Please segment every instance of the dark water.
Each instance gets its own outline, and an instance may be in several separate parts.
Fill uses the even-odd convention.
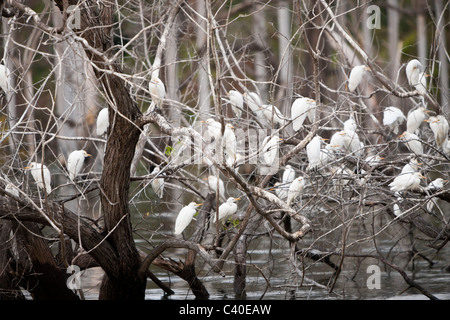
[[[366,282],[372,273],[367,271],[368,266],[378,263],[371,259],[345,259],[342,271],[331,293],[327,290],[326,286],[332,274],[332,269],[322,263],[315,263],[305,258],[304,278],[292,265],[287,242],[273,233],[270,243],[265,237],[251,243],[247,259],[246,299],[283,300],[311,300],[344,299],[354,300],[367,299],[406,299],[410,300],[429,299],[415,289],[409,289],[405,281],[396,271],[380,266],[380,289],[369,289]],[[440,299],[450,300],[450,273],[443,270],[450,253],[448,246],[436,255],[432,255],[433,265],[420,258],[414,264],[414,270],[407,269],[408,276],[422,286],[429,292]],[[173,213],[160,214],[156,216],[147,216],[145,210],[137,210],[134,224],[136,228],[136,242],[139,248],[145,251],[149,244],[156,245],[166,236],[171,236],[171,230],[165,229],[163,225],[173,226],[175,218]],[[213,273],[200,257],[198,258],[197,271],[201,280],[209,291],[211,300],[236,299],[233,290],[233,258],[229,255],[229,262],[224,267],[225,277]],[[195,299],[186,282],[173,274],[156,267],[152,267],[153,273],[176,293],[168,296],[149,280],[146,292],[146,300],[172,300]],[[100,269],[93,269],[83,274],[82,283],[86,299],[97,299],[98,288],[102,273]],[[181,248],[164,252],[167,257],[184,260],[186,251]],[[391,249],[391,240],[379,241],[380,250],[387,253]],[[373,253],[373,249],[369,245],[361,247],[359,252]],[[297,261],[300,271],[303,265]],[[210,236],[214,230],[209,230]],[[310,283],[310,278],[315,283]]]

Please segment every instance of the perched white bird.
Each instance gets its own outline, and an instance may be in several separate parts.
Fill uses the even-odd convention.
[[[404,166],[401,171],[401,174],[417,172],[419,171],[422,165],[417,159],[413,158],[405,165]]]
[[[402,215],[401,209],[400,208],[398,204],[397,203],[393,205],[393,212],[396,217],[400,217],[398,216]]]
[[[236,213],[237,211],[237,204],[234,202],[240,200],[240,198],[229,197],[226,202],[225,202],[219,206],[218,213],[218,220],[220,221],[224,221],[229,217]],[[216,221],[216,215],[214,212],[212,222],[215,223]]]
[[[357,87],[361,82],[363,78],[365,71],[367,71],[371,69],[369,68],[364,65],[361,65],[353,67],[350,73],[348,81],[348,88],[350,92],[351,92],[355,91]]]
[[[408,190],[413,190],[417,188],[420,184],[420,179],[424,179],[426,178],[419,173],[421,172],[411,172],[409,173],[401,174],[396,177],[389,185],[391,191],[398,192]]]
[[[152,181],[151,184],[152,188],[159,198],[163,198],[164,186],[164,178],[160,177],[157,177],[159,172],[160,172],[160,167],[156,165],[152,172],[152,175],[155,175],[155,177]],[[161,176],[161,175],[162,174],[158,175]]]
[[[208,185],[210,189],[217,193],[217,188],[219,188],[219,197],[223,200],[225,200],[226,199],[225,194],[225,189],[223,180],[213,175],[210,175],[204,179],[208,181]]]
[[[420,83],[420,77],[422,66],[422,65],[419,60],[415,59],[411,59],[408,63],[406,67],[406,74],[408,81],[411,86],[415,86]]]
[[[152,74],[151,81],[150,79],[149,86],[149,90],[152,100],[152,101],[156,107],[161,108],[162,108],[166,92],[164,83],[159,78],[156,74]]]
[[[406,120],[406,118],[402,111],[398,108],[397,107],[389,106],[390,107],[386,107],[383,113],[383,125],[390,127],[394,133],[394,134],[398,134],[399,130],[399,126]]]
[[[7,67],[2,64],[0,64],[0,86],[2,90],[6,93],[8,93],[9,92],[11,88],[10,81],[11,72],[10,71]]]
[[[282,176],[282,184],[287,184],[292,182],[295,178],[295,172],[294,168],[290,165],[289,164],[285,166],[285,169]]]
[[[288,190],[287,199],[287,205],[290,207],[292,203],[300,194],[303,190],[305,182],[303,178],[304,177],[299,177],[295,179],[294,179],[290,185]]]
[[[424,72],[421,72],[419,75],[419,83],[414,86],[416,90],[424,94],[427,92],[427,88],[426,77],[430,76]]]
[[[322,154],[321,145],[322,141],[327,140],[317,135],[307,144],[306,149],[306,150],[308,161],[308,167],[306,167],[310,170],[313,170],[317,168],[321,163],[323,159],[321,159],[321,152]]]
[[[258,114],[258,112],[261,108],[263,104],[261,99],[259,95],[255,92],[245,92],[243,95],[244,100],[245,102],[252,111],[256,114]]]
[[[329,146],[330,145],[329,149],[335,152],[353,153],[357,156],[360,156],[363,151],[362,145],[360,140],[356,132],[347,130],[341,130],[332,135]]]
[[[423,148],[422,144],[419,139],[419,138],[416,134],[405,131],[404,133],[399,136],[400,139],[401,137],[410,151],[417,155],[423,154]]]
[[[221,123],[217,121],[212,118],[210,118],[205,121],[201,121],[202,123],[206,123],[207,125],[208,134],[209,134],[211,141],[213,137],[216,141],[218,141],[222,134],[222,128]]]
[[[449,128],[449,124],[446,118],[442,115],[437,115],[439,116],[433,116],[428,119],[424,120],[425,121],[429,123],[430,128],[432,131],[434,135],[436,143],[439,147],[442,147],[447,143],[448,139]]]
[[[223,136],[223,147],[224,145],[226,163],[230,166],[234,165],[236,161],[237,145],[237,139],[235,134],[233,130],[235,128],[230,124],[226,124]]]
[[[179,213],[175,222],[174,234],[176,235],[180,235],[190,223],[192,220],[197,211],[197,207],[203,205],[192,202],[186,206],[181,209]]]
[[[279,142],[283,140],[277,135],[271,136],[273,137],[267,136],[263,141],[263,146],[262,151],[263,163],[269,166],[273,164],[278,154],[279,150]]]
[[[238,91],[234,90],[230,90],[227,94],[230,103],[232,107],[232,109],[235,115],[239,118],[241,117],[244,103],[244,99],[242,94]]]
[[[407,127],[406,131],[410,133],[415,133],[416,129],[417,130],[427,117],[427,113],[431,112],[424,107],[420,107],[408,113],[407,120]]]
[[[109,121],[108,108],[103,108],[99,113],[97,117],[96,124],[96,132],[98,136],[102,136],[102,135],[106,134],[109,126]]]
[[[286,122],[285,118],[281,112],[276,106],[272,105],[263,105],[261,109],[268,123],[273,123],[275,126],[282,127],[284,126]]]
[[[437,178],[428,184],[428,185],[425,189],[425,190],[436,191],[434,190],[439,190],[443,188],[446,182],[448,182],[448,180],[443,180],[445,179],[438,177],[440,178]]]
[[[46,166],[36,162],[31,162],[30,166],[23,168],[29,170],[37,185],[40,189],[45,189],[47,194],[50,194],[52,190],[51,187],[51,176],[50,172]]]
[[[296,99],[293,103],[291,107],[291,115],[293,127],[294,131],[297,131],[301,129],[305,120],[308,115],[309,122],[314,122],[314,118],[316,105],[315,100],[305,97],[301,97]]]
[[[84,150],[76,150],[72,152],[71,152],[68,158],[67,164],[67,168],[69,175],[70,180],[75,180],[83,166],[84,162],[86,158],[92,156],[89,154]]]
[[[5,187],[5,191],[6,191],[10,194],[15,196],[15,197],[19,198],[19,192],[16,188],[12,183],[7,183],[7,185]]]

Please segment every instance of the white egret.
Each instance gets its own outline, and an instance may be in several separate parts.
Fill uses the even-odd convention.
[[[423,94],[427,93],[427,88],[426,77],[427,77],[431,75],[424,73],[426,72],[421,72],[419,75],[419,83],[414,86],[416,90],[422,93]]]
[[[279,182],[276,182],[273,189],[272,187],[270,190],[275,190],[275,192],[277,196],[280,200],[283,200],[287,198],[288,190],[289,186]]]
[[[52,190],[51,187],[51,175],[49,170],[46,166],[36,162],[31,162],[30,166],[23,168],[29,170],[37,185],[40,189],[45,189],[47,194],[50,194]]]
[[[284,126],[286,122],[285,118],[281,112],[276,106],[272,105],[263,105],[261,109],[268,123],[273,123],[275,126],[282,127]]]
[[[400,217],[398,216],[402,215],[401,209],[400,208],[398,204],[397,203],[393,205],[393,212],[396,217]]]
[[[71,152],[68,158],[67,164],[67,168],[69,175],[70,180],[75,180],[83,166],[84,162],[86,158],[92,156],[89,154],[84,150],[76,150],[72,152]]]
[[[391,191],[398,192],[408,190],[413,190],[417,188],[420,184],[421,179],[426,179],[425,177],[420,174],[420,172],[411,172],[409,173],[401,174],[394,179],[389,185]]]
[[[230,103],[232,107],[232,109],[235,115],[239,118],[241,117],[244,103],[244,99],[242,94],[238,91],[234,90],[230,90],[227,94]]]
[[[204,179],[208,181],[208,185],[210,189],[217,193],[217,188],[219,188],[218,194],[221,199],[224,200],[226,199],[225,194],[225,189],[223,180],[213,175],[210,175]]]
[[[304,177],[299,177],[295,179],[294,179],[290,185],[288,190],[287,199],[287,205],[290,207],[292,203],[300,194],[303,190],[305,182],[303,178]]]
[[[287,184],[292,182],[295,178],[295,172],[294,168],[290,165],[289,164],[285,166],[285,169],[282,176],[282,184]]]
[[[417,159],[413,158],[405,165],[404,166],[401,171],[401,174],[410,173],[416,172],[419,171],[422,165]]]
[[[7,67],[2,64],[0,64],[0,85],[1,89],[5,92],[5,94],[9,92],[11,88],[10,81],[11,72],[10,71]]]
[[[356,156],[360,156],[363,151],[363,146],[356,132],[347,130],[342,130],[337,132],[331,137],[330,142],[330,146],[331,150],[336,151],[347,153],[355,153]]]
[[[407,120],[407,127],[406,131],[410,133],[415,133],[416,129],[417,130],[427,117],[427,113],[431,112],[424,107],[420,107],[408,113]]]
[[[369,68],[364,65],[361,65],[353,67],[350,73],[348,81],[348,88],[350,92],[351,92],[355,91],[357,87],[361,82],[363,78],[365,71],[367,71],[371,69]]]
[[[424,120],[425,121],[429,123],[430,128],[432,131],[434,135],[436,143],[439,147],[442,147],[447,143],[448,139],[449,128],[449,124],[446,118],[442,115],[437,115],[439,116],[433,116],[428,119]]]
[[[18,198],[20,197],[19,191],[16,188],[12,183],[7,183],[7,185],[5,187],[5,191],[10,194]]]
[[[427,190],[433,190],[433,191],[442,189],[442,187],[443,189],[446,182],[447,184],[448,180],[443,180],[445,179],[438,177],[440,178],[437,178],[428,184],[428,186],[424,189]]]
[[[419,60],[415,59],[411,59],[408,63],[406,67],[406,74],[408,81],[411,86],[414,86],[420,83],[420,75],[422,67],[422,65]]]
[[[263,141],[262,155],[263,157],[264,163],[269,166],[273,164],[278,154],[279,148],[279,142],[283,140],[277,135],[275,135],[271,137],[270,136],[266,137]]]
[[[240,198],[229,197],[226,202],[225,202],[219,206],[218,213],[218,220],[220,221],[224,221],[237,212],[237,204],[234,202],[240,200]],[[216,221],[216,215],[214,212],[212,222],[215,223]]]
[[[291,107],[291,115],[293,127],[294,131],[298,131],[302,128],[305,118],[308,116],[309,121],[312,122],[314,121],[315,110],[316,106],[315,100],[305,97],[301,97],[296,99],[293,103]]]
[[[410,151],[417,155],[423,154],[423,148],[422,144],[419,139],[419,138],[416,134],[405,131],[404,133],[399,136],[399,138],[402,138],[404,142]]]
[[[237,145],[237,139],[235,135],[233,129],[235,128],[230,124],[226,124],[223,136],[223,144],[225,152],[226,159],[226,163],[230,166],[234,165],[235,161],[236,161]]]
[[[308,161],[308,167],[306,167],[310,170],[313,170],[317,168],[321,163],[321,142],[327,140],[317,135],[307,144],[306,149],[306,150]]]
[[[387,126],[391,128],[394,134],[398,134],[399,128],[399,127],[406,119],[406,118],[402,111],[398,108],[393,106],[388,106],[390,107],[386,107],[383,113],[383,125]]]
[[[179,213],[175,222],[174,234],[176,235],[180,235],[190,223],[192,220],[197,211],[197,207],[203,205],[192,202],[186,206],[181,209]]]
[[[243,95],[244,101],[255,114],[260,114],[258,111],[260,110],[263,104],[261,99],[259,95],[255,92],[245,92]]]
[[[103,108],[99,113],[97,117],[96,124],[96,132],[98,136],[102,136],[102,135],[106,134],[109,126],[109,117],[108,108]]]
[[[159,78],[154,72],[149,83],[149,90],[152,100],[152,101],[156,107],[161,108],[162,108],[166,92],[164,83]]]
[[[156,165],[151,174],[155,176],[151,183],[152,188],[159,198],[163,198],[164,186],[164,178],[160,177],[158,177],[157,178],[159,171],[160,173],[160,167]],[[159,176],[163,175],[161,174],[159,174]]]
[[[218,141],[222,134],[222,132],[221,127],[222,129],[221,123],[217,121],[212,118],[210,118],[205,121],[201,121],[202,123],[206,123],[207,125],[207,127],[208,133],[212,141],[212,137],[213,139],[214,137],[215,141]]]

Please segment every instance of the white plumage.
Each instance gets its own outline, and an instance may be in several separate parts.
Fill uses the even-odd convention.
[[[37,185],[40,189],[45,189],[47,194],[50,194],[52,190],[51,187],[51,176],[50,172],[46,166],[36,162],[31,162],[30,166],[24,168],[30,170],[30,172]]]
[[[304,182],[305,184],[303,177],[299,177],[295,179],[294,179],[290,186],[289,187],[287,197],[287,205],[290,207],[293,201],[299,196],[302,191],[304,187]]]
[[[401,174],[394,179],[394,181],[389,184],[390,190],[394,192],[398,192],[408,190],[413,190],[417,188],[420,184],[420,179],[426,179],[419,173],[421,172],[409,172],[411,173]]]
[[[174,234],[176,235],[180,235],[190,223],[192,220],[197,211],[197,207],[203,205],[192,202],[186,206],[181,209],[179,213],[175,222]]]
[[[109,124],[109,117],[108,108],[103,108],[99,113],[97,117],[96,126],[96,132],[98,136],[102,136],[103,135],[107,132]]]
[[[85,158],[92,156],[89,154],[84,150],[76,150],[72,152],[71,152],[68,158],[67,165],[67,169],[69,174],[69,178],[74,181],[76,177],[77,177],[83,166]]]
[[[160,171],[160,167],[156,165],[152,172],[152,175],[155,175],[155,177],[152,181],[151,184],[152,188],[159,198],[163,198],[164,186],[164,178],[160,177],[156,178],[156,177]],[[161,175],[162,174],[158,175],[161,176]]]
[[[398,135],[399,127],[406,119],[405,115],[403,113],[399,108],[391,106],[390,106],[386,108],[385,109],[383,113],[383,125],[389,126],[396,135],[397,133]]]
[[[0,64],[0,86],[2,90],[6,93],[8,93],[9,92],[11,87],[10,82],[10,77],[11,73],[9,69],[5,66],[2,64]]]
[[[407,120],[407,127],[406,131],[410,133],[414,133],[421,125],[427,117],[427,113],[430,111],[425,108],[426,107],[420,107],[408,113]]]
[[[151,81],[150,79],[149,86],[149,90],[152,100],[154,103],[158,108],[162,108],[166,92],[164,83],[159,78],[156,74],[152,74]]]
[[[211,139],[211,141],[213,137],[216,141],[218,141],[222,134],[221,127],[222,129],[221,123],[217,121],[212,118],[210,118],[205,121],[201,121],[207,124],[207,127],[208,133]]]
[[[280,139],[278,135],[275,135],[271,137],[270,136],[266,137],[263,141],[263,146],[262,153],[264,164],[268,165],[272,165],[274,162],[278,154],[279,144],[279,142],[283,139]]]
[[[426,120],[429,124],[430,128],[433,132],[436,143],[439,147],[442,147],[447,143],[448,139],[449,128],[449,124],[446,118],[442,115],[437,115],[439,116],[433,116]]]
[[[219,206],[218,213],[218,220],[220,221],[224,221],[229,217],[236,213],[237,211],[237,204],[234,202],[240,200],[240,198],[237,198],[229,197],[226,202],[225,202]],[[214,212],[212,222],[215,223],[216,221],[216,215]]]
[[[295,172],[294,168],[290,165],[289,164],[285,166],[285,169],[282,176],[282,184],[284,184],[291,183],[295,178]]]
[[[221,199],[224,200],[226,199],[225,195],[225,191],[224,182],[219,178],[213,175],[211,175],[206,178],[207,182],[208,180],[208,185],[210,189],[217,193],[218,192]],[[217,192],[217,188],[219,188],[219,189]]]
[[[306,149],[306,150],[308,161],[308,170],[312,170],[318,167],[321,163],[321,144],[324,139],[317,135],[307,144]]]
[[[263,105],[261,109],[268,123],[272,123],[277,126],[282,127],[285,125],[285,119],[281,112],[276,106],[272,105]]]
[[[6,191],[10,194],[16,196],[18,198],[20,197],[19,192],[16,188],[12,183],[7,183],[7,185],[5,187],[5,191]]]
[[[406,131],[401,135],[398,137],[403,138],[403,140],[410,151],[417,155],[423,154],[423,148],[422,144],[419,140],[419,138],[416,134]]]
[[[230,166],[231,166],[235,163],[236,159],[237,147],[237,140],[233,130],[235,128],[230,124],[226,124],[223,136],[223,144],[224,146],[226,163]]]
[[[437,178],[431,182],[429,184],[425,189],[427,190],[434,191],[439,190],[443,188],[445,183],[449,181],[444,179],[439,177],[440,178]]]
[[[236,116],[236,117],[240,118],[241,117],[244,103],[244,99],[242,94],[239,92],[235,90],[230,90],[227,94],[233,111]]]
[[[411,86],[415,86],[420,83],[420,76],[422,65],[419,60],[415,59],[409,61],[406,67],[406,73],[407,79],[409,83]]]
[[[291,107],[291,116],[292,120],[293,128],[296,131],[300,130],[303,126],[303,124],[307,116],[310,122],[314,121],[315,110],[316,106],[315,100],[305,97],[301,97],[296,99],[293,103]]]
[[[365,71],[370,69],[364,65],[361,65],[353,67],[350,73],[348,83],[348,88],[350,92],[351,92],[355,91],[357,87],[361,82],[363,78]]]
[[[422,163],[420,163],[417,159],[413,158],[405,165],[404,166],[401,171],[401,174],[409,173],[418,172],[421,167]]]

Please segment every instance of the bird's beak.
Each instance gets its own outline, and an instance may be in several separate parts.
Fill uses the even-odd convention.
[[[25,167],[23,168],[25,169],[31,169],[31,167],[27,167],[29,166]]]
[[[241,198],[234,198],[235,201],[241,200]]]
[[[398,138],[401,138],[405,136],[405,133],[404,133],[400,135],[399,134]]]
[[[93,156],[91,154],[87,154],[84,156],[88,157]]]
[[[204,204],[200,203],[202,204],[196,204],[196,206],[202,206]]]
[[[340,145],[331,145],[330,147],[337,148],[335,147],[340,147]]]
[[[424,122],[430,122],[430,120],[429,119],[425,119]]]
[[[321,138],[322,141],[326,141],[330,139],[325,138]]]
[[[419,175],[420,178],[425,179],[427,178],[422,175]]]
[[[433,112],[430,110],[426,110],[423,112],[428,113]]]
[[[424,74],[425,77],[431,77],[431,74]]]
[[[203,180],[207,181],[209,179],[207,178],[203,178]]]
[[[207,121],[201,120],[201,123],[205,123]]]
[[[443,180],[443,182],[448,182],[450,180]]]
[[[386,159],[383,157],[378,158],[381,160],[382,160]]]

